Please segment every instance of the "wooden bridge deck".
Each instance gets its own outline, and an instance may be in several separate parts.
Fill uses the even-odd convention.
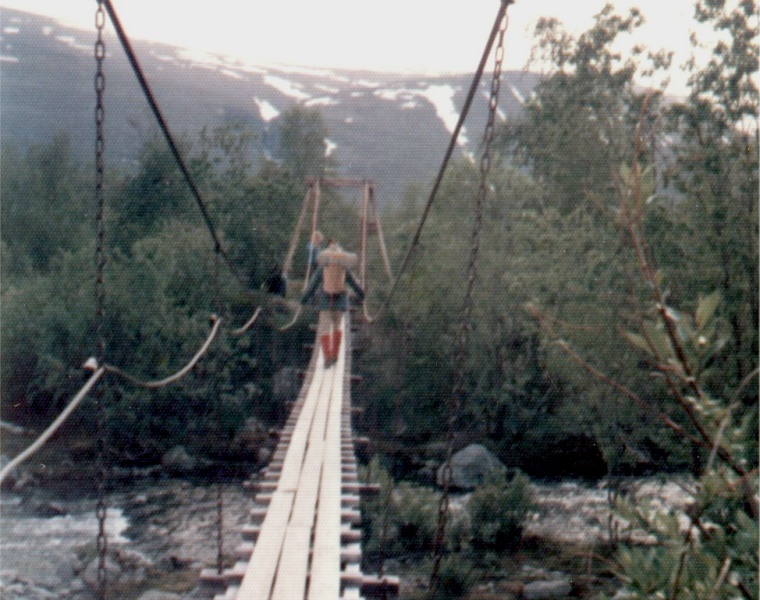
[[[399,582],[393,578],[376,579],[361,574],[361,532],[353,526],[360,524],[358,478],[351,425],[350,389],[351,375],[351,358],[349,317],[344,317],[344,340],[336,364],[326,370],[321,350],[317,342],[299,397],[281,434],[279,444],[253,498],[256,506],[251,512],[252,523],[242,533],[250,541],[239,549],[240,561],[220,575],[214,570],[205,570],[201,578],[227,588],[225,592],[216,596],[215,600],[272,600],[276,599],[333,600],[363,597],[364,590],[381,589],[392,598]]]

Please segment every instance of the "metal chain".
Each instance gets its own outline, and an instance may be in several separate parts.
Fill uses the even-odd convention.
[[[217,533],[217,573],[221,575],[224,568],[224,548],[223,525],[223,515],[224,509],[222,487],[222,482],[218,481],[216,487]]]
[[[435,596],[438,590],[440,565],[445,547],[445,537],[449,506],[449,491],[452,475],[452,461],[455,427],[460,417],[465,376],[468,344],[472,329],[473,294],[477,273],[477,264],[480,245],[480,235],[482,224],[483,207],[488,193],[488,183],[491,165],[491,149],[494,133],[495,116],[498,105],[504,50],[504,38],[508,23],[508,18],[505,12],[500,25],[495,53],[495,62],[490,91],[488,118],[483,137],[483,152],[480,163],[480,183],[474,209],[474,218],[468,267],[466,292],[463,300],[462,317],[458,334],[455,361],[455,378],[447,408],[446,456],[442,471],[442,493],[439,500],[437,529],[434,544],[434,558],[430,581],[431,596]]]
[[[217,555],[217,571],[220,576],[224,568],[224,506],[222,488],[222,482],[217,480],[216,489],[216,501]],[[217,246],[215,250],[214,260],[213,287],[215,310],[221,315],[222,309],[220,280],[220,248]],[[215,370],[214,379],[215,399],[218,407],[221,395],[220,388],[221,369],[219,368],[220,358],[219,353],[216,353],[215,361],[218,367]],[[217,417],[221,420],[221,413]]]
[[[94,54],[96,62],[96,72],[94,84],[96,95],[95,122],[96,135],[95,154],[96,245],[95,256],[95,321],[97,349],[99,362],[104,363],[106,346],[103,330],[105,297],[104,274],[105,261],[104,240],[105,236],[104,215],[104,152],[105,148],[104,131],[105,112],[103,100],[105,87],[105,79],[103,64],[106,54],[103,33],[106,21],[106,14],[102,0],[98,0],[95,22],[97,31],[97,38],[94,48]],[[97,445],[97,493],[96,516],[98,523],[98,530],[96,543],[98,556],[97,578],[98,584],[98,599],[105,600],[107,594],[107,574],[106,569],[107,547],[106,522],[107,511],[106,498],[105,430],[106,426],[105,396],[102,392],[96,395],[98,440]]]

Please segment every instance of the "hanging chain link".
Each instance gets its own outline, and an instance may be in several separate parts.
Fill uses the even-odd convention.
[[[224,502],[223,497],[222,480],[216,482],[216,517],[217,549],[217,571],[220,576],[224,568]],[[214,257],[213,278],[213,288],[215,309],[217,314],[221,314],[222,310],[220,276],[221,258],[220,247],[216,246]],[[220,360],[219,352],[217,353],[215,359],[217,366],[215,370],[215,400],[218,407],[221,398],[220,387],[220,379],[222,376],[218,367]],[[221,419],[221,414],[217,417]]]
[[[224,510],[223,497],[222,482],[218,481],[216,487],[216,512],[217,520],[217,573],[221,575],[224,568],[224,553],[223,518]]]
[[[104,215],[104,151],[105,147],[104,132],[105,113],[103,100],[105,87],[105,79],[103,64],[106,54],[103,33],[106,21],[106,14],[102,0],[98,0],[98,6],[95,18],[97,38],[94,49],[96,64],[96,72],[94,84],[96,95],[95,122],[96,135],[95,158],[96,239],[95,262],[96,273],[95,282],[95,320],[97,351],[99,363],[103,364],[106,348],[103,329],[105,297],[104,275],[105,259],[104,240],[105,236]],[[101,392],[96,395],[98,440],[97,445],[97,493],[96,516],[98,523],[98,530],[96,543],[98,558],[97,576],[98,586],[98,599],[105,600],[107,594],[107,574],[106,570],[107,544],[106,526],[107,506],[105,497],[106,491],[106,454],[105,433],[106,425],[105,394]]]
[[[460,417],[466,370],[467,348],[472,329],[473,294],[477,273],[477,264],[480,245],[480,236],[482,224],[483,208],[488,192],[488,183],[492,159],[492,152],[491,148],[494,135],[495,117],[498,105],[504,50],[504,38],[508,23],[508,18],[505,12],[500,25],[495,52],[495,61],[490,91],[488,118],[483,137],[483,151],[480,163],[480,183],[474,209],[474,220],[471,238],[471,245],[466,277],[467,281],[462,310],[462,318],[458,333],[455,360],[455,378],[447,408],[446,458],[442,470],[442,491],[438,508],[438,521],[434,544],[434,560],[429,583],[432,596],[438,592],[440,564],[445,550],[445,537],[449,507],[449,492],[452,476],[452,458],[456,425]]]

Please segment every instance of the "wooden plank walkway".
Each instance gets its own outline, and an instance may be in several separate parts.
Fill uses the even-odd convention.
[[[308,371],[297,401],[281,434],[279,444],[254,496],[256,506],[251,512],[252,523],[243,530],[244,537],[254,542],[245,544],[238,550],[239,563],[220,574],[208,568],[201,575],[204,580],[225,589],[225,593],[215,596],[215,600],[337,600],[341,598],[360,598],[364,577],[361,572],[360,530],[353,528],[361,522],[359,510],[358,481],[351,425],[350,389],[351,379],[350,319],[347,315],[343,321],[344,338],[336,364],[326,370],[320,346],[316,342]],[[383,581],[392,591],[398,587],[398,579],[392,578]],[[372,585],[377,583],[377,578],[369,578]]]

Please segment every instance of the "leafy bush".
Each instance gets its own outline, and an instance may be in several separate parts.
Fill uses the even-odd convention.
[[[500,550],[515,547],[521,539],[525,518],[532,507],[532,500],[529,485],[529,478],[519,472],[509,483],[503,478],[489,482],[475,491],[468,502],[471,522],[472,542],[474,547]]]
[[[438,587],[436,593],[430,595],[431,598],[440,599],[445,599],[460,598],[465,596],[474,582],[475,576],[470,562],[457,555],[450,555],[442,559],[439,572]]]
[[[439,493],[433,489],[405,482],[396,484],[377,459],[373,460],[368,470],[372,481],[380,484],[381,490],[378,496],[363,503],[362,508],[364,519],[365,547],[368,554],[381,553],[385,556],[427,552],[432,550],[437,526]],[[447,530],[447,547],[460,547],[469,530],[466,520],[460,513],[452,513]]]

